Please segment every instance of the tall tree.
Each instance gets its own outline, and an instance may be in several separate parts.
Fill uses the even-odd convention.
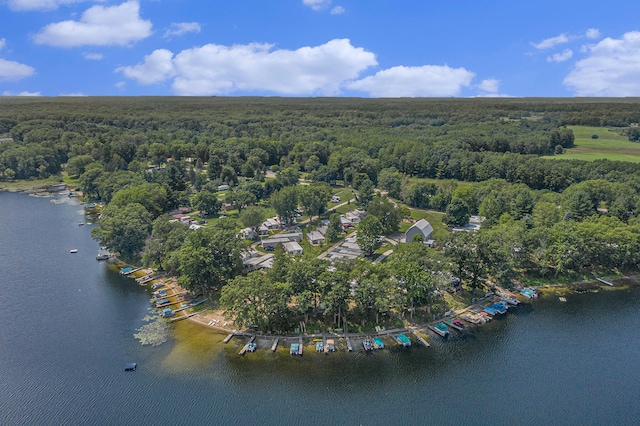
[[[287,186],[271,195],[271,205],[275,210],[280,219],[285,223],[291,223],[296,215],[296,210],[298,206],[298,194],[297,187],[293,186]]]
[[[309,215],[310,219],[323,212],[327,203],[331,198],[331,189],[329,185],[325,183],[311,183],[311,184],[298,187],[299,201],[300,205],[304,208],[304,212]]]
[[[358,225],[357,242],[360,247],[367,255],[371,255],[375,250],[381,246],[382,242],[380,239],[383,231],[383,227],[379,219],[373,215],[368,215],[363,219],[362,219]]]
[[[152,218],[148,211],[140,203],[131,203],[123,206],[113,205],[109,205],[103,209],[102,218],[97,227],[92,230],[91,235],[98,240],[112,252],[119,253],[124,260],[131,260],[143,249],[151,228]]]

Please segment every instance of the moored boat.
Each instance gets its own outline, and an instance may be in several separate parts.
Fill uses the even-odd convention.
[[[324,345],[322,341],[318,341],[320,342],[316,342],[316,351],[319,352],[323,352],[324,350]]]
[[[363,346],[365,350],[365,351],[369,351],[373,350],[373,344],[371,340],[367,339],[366,339],[362,341],[363,345]]]
[[[523,288],[520,292],[520,294],[529,299],[536,299],[538,296],[537,291],[532,287],[525,287],[527,288]]]
[[[377,337],[376,336],[373,340],[374,347],[377,349],[384,349],[384,344],[381,338]]]
[[[446,324],[444,323],[438,323],[433,326],[437,333],[444,337],[448,336],[450,333],[450,332]]]

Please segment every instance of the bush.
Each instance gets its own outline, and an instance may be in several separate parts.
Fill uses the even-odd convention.
[[[594,134],[590,137],[593,139],[597,139],[600,137],[596,134]]]

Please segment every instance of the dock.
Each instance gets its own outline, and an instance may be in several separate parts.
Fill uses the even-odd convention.
[[[442,337],[446,337],[447,335],[445,332],[433,326],[429,325],[428,328],[435,332],[437,334],[441,336]]]
[[[464,330],[463,327],[457,326],[459,325],[454,324],[452,320],[446,320],[444,321],[447,326],[452,328],[458,331],[462,331]]]
[[[299,338],[299,344],[298,355],[302,356],[303,354],[303,340],[301,335]]]
[[[346,337],[346,341],[347,347],[349,352],[352,352],[353,350],[353,348],[349,337]]]
[[[396,335],[391,332],[388,332],[387,335],[388,336],[395,342],[399,345],[403,345],[403,343],[398,339]]]
[[[130,269],[126,268],[121,269],[120,274],[124,276],[126,276],[143,269],[143,268],[139,267],[141,268]]]
[[[614,284],[603,279],[596,277],[596,280],[609,286],[614,286]]]
[[[239,355],[243,355],[248,351],[250,346],[253,342],[255,340],[255,336],[256,335],[252,336],[247,344],[240,350]]]
[[[276,351],[278,345],[279,339],[277,336],[274,340],[273,345],[272,343],[271,351],[274,352]]]
[[[228,343],[231,339],[232,338],[234,337],[235,333],[233,332],[229,334],[223,341],[223,343]]]
[[[430,344],[421,336],[413,329],[408,330],[416,337],[416,339],[426,347],[430,347]]]
[[[169,320],[169,322],[173,322],[183,320],[191,317],[197,315],[197,313],[190,313],[192,314],[178,316]]]

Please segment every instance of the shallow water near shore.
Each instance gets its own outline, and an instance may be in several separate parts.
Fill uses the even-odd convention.
[[[290,357],[285,347],[272,354],[269,339],[258,339],[258,352],[238,357],[243,340],[237,338],[223,345],[224,335],[186,320],[174,324],[170,339],[159,347],[143,346],[133,336],[148,313],[150,292],[95,258],[99,247],[89,236],[92,225],[78,226],[84,219],[80,205],[74,199],[52,204],[52,198],[29,197],[23,194],[0,193],[0,417],[2,424],[284,424],[380,424],[393,422],[401,424],[634,424],[640,411],[638,358],[640,354],[640,287],[632,286],[621,289],[601,288],[597,293],[565,294],[567,302],[560,302],[555,294],[510,310],[505,317],[445,340],[431,335],[429,349],[415,344],[407,350],[392,345],[384,351],[318,354],[308,345],[303,357]],[[138,362],[137,372],[123,372],[126,362]]]

